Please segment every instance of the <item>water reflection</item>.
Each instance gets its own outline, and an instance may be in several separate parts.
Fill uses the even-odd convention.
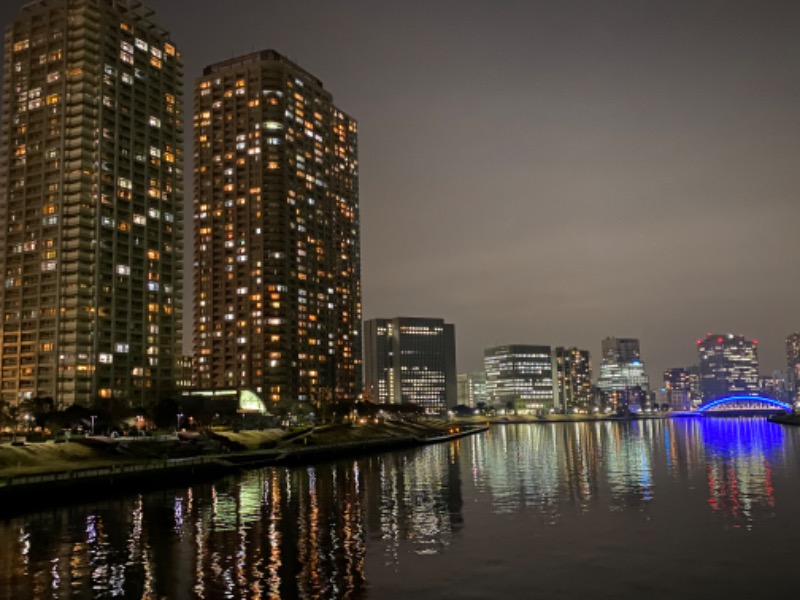
[[[477,528],[498,519],[525,519],[527,523],[553,526],[596,515],[648,513],[662,499],[675,509],[728,526],[752,528],[781,509],[774,490],[787,484],[800,443],[797,434],[761,420],[692,419],[615,423],[543,424],[497,427],[482,435],[421,449],[294,469],[267,469],[226,479],[217,483],[41,513],[0,523],[0,597],[65,598],[135,597],[140,598],[365,598],[386,573],[402,574],[406,565],[435,560],[454,552],[472,521]],[[705,501],[690,491],[707,490]]]

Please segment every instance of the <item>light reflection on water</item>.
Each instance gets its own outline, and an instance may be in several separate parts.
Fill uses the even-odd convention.
[[[264,469],[204,485],[42,512],[0,523],[0,598],[226,598],[378,598],[412,594],[434,598],[455,587],[463,597],[492,597],[501,591],[512,594],[536,584],[542,597],[583,593],[620,598],[619,581],[632,577],[631,590],[653,585],[649,596],[671,597],[681,579],[656,576],[659,569],[679,564],[701,590],[705,576],[717,580],[713,561],[694,573],[705,547],[724,565],[739,543],[753,550],[754,560],[775,560],[774,555],[791,556],[800,534],[794,515],[799,486],[795,477],[800,431],[750,419],[688,419],[621,423],[539,424],[495,427],[485,434],[424,448],[294,469]],[[557,574],[568,567],[592,574],[592,588]],[[650,559],[659,561],[638,579],[628,563]],[[687,542],[677,551],[669,540],[679,537]],[[551,565],[534,577],[531,565]],[[737,538],[731,531],[742,531],[750,538]],[[446,574],[455,569],[459,574],[455,581]]]

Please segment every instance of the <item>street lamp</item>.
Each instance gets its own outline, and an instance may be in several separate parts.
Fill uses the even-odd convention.
[[[91,424],[91,435],[94,436],[95,434],[95,420],[97,416],[96,415],[92,415],[90,416]]]

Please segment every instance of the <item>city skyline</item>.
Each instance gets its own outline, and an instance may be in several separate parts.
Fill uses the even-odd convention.
[[[598,6],[583,2],[545,3],[527,7],[509,3],[414,3],[379,7],[369,4],[285,6],[268,14],[259,2],[193,2],[190,15],[185,3],[148,1],[185,56],[185,81],[190,85],[204,66],[254,50],[275,48],[319,77],[360,125],[364,319],[384,314],[440,315],[458,327],[459,372],[478,369],[484,347],[521,343],[581,346],[599,357],[599,340],[611,335],[638,337],[651,378],[657,382],[663,369],[694,364],[694,340],[710,330],[740,333],[759,340],[763,373],[785,368],[784,339],[800,327],[792,311],[800,294],[792,273],[799,244],[791,229],[798,148],[796,62],[800,8],[789,2],[728,2],[723,7],[689,2]],[[3,27],[16,16],[22,2],[6,2],[0,9]],[[750,290],[761,283],[761,298]],[[185,349],[192,338],[185,328]]]

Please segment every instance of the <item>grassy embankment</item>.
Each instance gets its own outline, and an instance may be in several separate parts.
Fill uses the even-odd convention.
[[[46,442],[16,446],[5,444],[0,447],[0,477],[35,474],[112,466],[126,460],[123,456],[110,454],[105,451],[88,447],[79,443],[62,443]]]
[[[444,421],[433,419],[421,419],[416,422],[399,422],[373,423],[355,426],[345,425],[325,426],[292,432],[276,429],[236,432],[217,432],[213,435],[217,442],[202,440],[191,442],[169,441],[165,442],[141,441],[119,444],[126,449],[122,453],[116,444],[110,444],[106,447],[90,447],[78,441],[57,444],[53,442],[34,443],[23,446],[0,445],[0,478],[23,475],[29,475],[106,467],[122,464],[135,464],[157,459],[216,454],[246,452],[269,449],[290,451],[295,448],[343,444],[411,437],[429,437],[446,433],[451,425]]]

